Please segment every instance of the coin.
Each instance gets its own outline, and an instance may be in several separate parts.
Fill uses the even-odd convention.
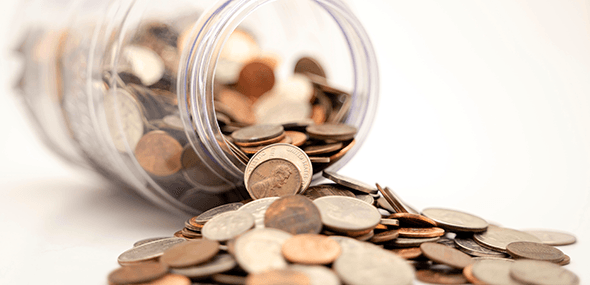
[[[222,242],[235,238],[253,227],[255,223],[254,218],[249,212],[230,211],[215,216],[205,224],[202,230],[202,234],[205,238]]]
[[[255,223],[255,228],[264,228],[264,218],[266,211],[271,204],[280,197],[270,197],[268,198],[264,198],[256,200],[249,202],[239,209],[237,211],[244,211],[250,213],[254,217]]]
[[[215,256],[219,250],[219,243],[216,241],[205,239],[199,239],[197,240],[193,240],[178,244],[166,250],[160,258],[160,262],[172,268],[182,268],[197,265],[206,262]]]
[[[442,236],[446,233],[443,229],[436,227],[433,227],[429,228],[399,228],[399,235],[403,237],[420,237],[424,238],[433,237],[438,237]]]
[[[290,269],[275,269],[260,273],[256,273],[248,275],[246,279],[246,285],[307,285],[311,284],[309,279],[305,273],[298,271]]]
[[[389,245],[391,245],[395,247],[415,247],[419,246],[424,243],[431,242],[437,242],[440,238],[441,237],[423,238],[410,238],[398,237],[398,238],[389,243]]]
[[[399,234],[398,230],[391,230],[383,232],[374,235],[370,240],[371,242],[376,243],[381,243],[390,241],[396,239],[399,235]]]
[[[159,55],[154,51],[146,47],[137,45],[126,45],[122,53],[123,59],[130,64],[131,72],[140,79],[143,85],[149,86],[159,81],[163,77],[165,70],[164,63]]]
[[[235,203],[230,203],[221,205],[208,210],[199,215],[194,217],[189,220],[191,224],[196,226],[201,225],[201,226],[214,217],[218,215],[226,212],[233,211],[237,210],[244,205],[243,203],[239,202],[233,202]]]
[[[324,140],[345,141],[353,139],[357,132],[356,127],[344,124],[332,123],[325,123],[327,124],[315,125],[311,125],[306,128],[306,130],[310,138]]]
[[[155,238],[151,238],[143,239],[134,243],[133,246],[134,247],[136,247],[153,241],[169,238],[167,237],[157,237]]]
[[[345,187],[337,184],[319,184],[321,185],[311,186],[302,194],[312,200],[322,197],[327,196],[340,196],[355,197],[355,195]]]
[[[235,241],[235,256],[236,260],[242,269],[249,273],[258,273],[273,269],[282,269],[287,267],[287,263],[281,252],[281,248],[284,242],[293,235],[277,229],[262,228],[264,229],[254,229],[245,233]]]
[[[109,92],[105,93],[103,105],[106,118],[111,138],[116,149],[121,152],[127,152],[127,144],[132,152],[144,133],[144,127],[143,120],[144,116],[139,103],[130,93],[119,87],[116,92]]]
[[[298,234],[285,241],[282,247],[282,254],[287,260],[293,263],[313,265],[331,264],[340,255],[341,251],[340,245],[335,241],[323,235],[313,234]]]
[[[299,170],[294,164],[287,160],[276,158],[261,162],[251,173],[249,179],[247,188],[252,198],[256,199],[270,197],[279,197],[297,194],[301,190],[302,180]]]
[[[187,277],[196,279],[201,278],[228,271],[236,267],[237,263],[233,257],[229,254],[219,254],[214,257],[209,261],[205,263],[194,266],[183,268],[177,268],[171,269],[172,273],[183,275]]]
[[[332,155],[329,157],[331,162],[335,162],[339,160],[341,158],[347,153],[355,146],[356,142],[354,139],[338,152],[337,153]]]
[[[250,142],[241,142],[235,141],[234,143],[242,149],[253,149],[257,147],[271,145],[269,144],[280,143],[290,143],[288,140],[291,138],[286,137],[284,133],[283,133],[275,137],[265,140]]]
[[[567,255],[565,255],[564,259],[561,261],[555,264],[561,265],[559,266],[564,266],[569,264],[571,262],[571,258]]]
[[[482,233],[478,233],[474,235],[474,240],[483,246],[502,252],[506,252],[506,246],[513,242],[521,241],[542,242],[537,238],[529,234],[524,232],[506,228],[490,225],[486,231]]]
[[[416,271],[416,278],[420,281],[427,283],[436,284],[463,284],[468,283],[468,280],[464,277],[462,273],[454,273],[454,271],[448,270],[438,270],[425,269]]]
[[[338,142],[336,143],[326,144],[316,145],[312,145],[308,146],[303,149],[306,154],[311,155],[323,155],[331,153],[340,150],[343,146],[342,142]]]
[[[471,270],[474,277],[478,280],[486,284],[497,285],[517,285],[522,284],[510,277],[510,268],[513,262],[499,259],[496,260],[479,260],[475,262],[472,266]]]
[[[402,227],[432,227],[437,226],[436,222],[431,219],[426,217],[422,215],[409,213],[395,213],[389,216],[390,219],[397,219]]]
[[[369,194],[378,192],[376,188],[372,186],[352,178],[329,171],[324,170],[321,175],[326,178],[331,180],[336,183],[349,188]]]
[[[393,191],[392,191],[387,187],[383,188],[378,184],[376,184],[378,190],[383,196],[389,204],[394,210],[394,212],[401,213],[408,213],[408,211],[405,207],[401,201]]]
[[[463,270],[463,274],[470,283],[476,285],[486,285],[486,284],[476,278],[473,274],[472,270],[473,264],[466,266]]]
[[[457,245],[458,249],[468,254],[473,256],[486,257],[505,257],[506,255],[505,253],[499,252],[480,245],[471,238],[462,238],[456,237],[453,242]]]
[[[422,215],[423,215],[435,221],[439,227],[448,230],[452,231],[465,232],[480,232],[485,231],[489,224],[484,220],[476,216],[466,213],[459,211],[447,209],[435,208],[429,208],[422,211]]]
[[[248,124],[256,124],[256,118],[254,114],[251,100],[243,94],[234,90],[227,88],[223,88],[220,92],[215,95],[215,99],[219,102],[231,107],[231,113],[230,118],[238,122]]]
[[[523,232],[525,232],[537,237],[545,244],[554,246],[567,245],[572,244],[576,242],[576,237],[568,233],[560,232],[549,230],[527,230]]]
[[[330,162],[330,158],[328,157],[309,157],[310,161],[315,164],[329,164]]]
[[[182,236],[185,238],[190,239],[201,238],[202,236],[201,232],[193,231],[185,227],[181,231]]]
[[[521,241],[522,242],[512,242],[506,246],[506,251],[515,259],[519,258],[539,260],[547,261],[556,263],[562,261],[565,257],[564,253],[560,250],[552,246],[541,243]]]
[[[245,284],[246,280],[246,277],[242,276],[225,274],[216,274],[212,276],[211,277],[212,281],[222,284],[228,284],[241,285]]]
[[[181,161],[181,156],[183,148],[179,142],[164,131],[155,130],[145,134],[139,141],[135,149],[135,157],[144,170],[156,176],[168,176],[177,173],[182,168]]]
[[[264,224],[266,228],[276,228],[292,234],[314,233],[316,234],[320,232],[322,228],[322,220],[320,212],[314,203],[309,199],[301,195],[292,195],[280,198],[271,204],[266,211],[264,218]]]
[[[322,77],[326,78],[326,75],[324,70],[321,66],[318,61],[310,57],[301,57],[297,62],[295,66],[294,71],[296,73],[300,73],[304,74],[309,73],[315,74]]]
[[[292,140],[291,144],[292,144],[295,146],[300,146],[304,144],[307,140],[307,136],[305,133],[294,131],[285,131],[285,134],[286,136],[291,138]]]
[[[284,134],[284,128],[280,125],[253,125],[255,126],[246,127],[232,133],[231,136],[235,142],[255,142],[262,141],[278,137],[282,134]]]
[[[121,267],[111,272],[108,276],[108,281],[112,284],[129,284],[136,283],[149,282],[157,279],[167,274],[168,269],[165,265],[158,262],[147,262],[134,265]]]
[[[388,226],[392,226],[396,227],[399,226],[399,220],[396,219],[382,218],[380,221],[381,224],[384,225]]]
[[[415,259],[421,256],[422,256],[422,252],[419,247],[412,247],[408,248],[396,248],[389,250],[396,254],[405,259]]]
[[[425,256],[435,262],[447,265],[454,268],[461,269],[475,261],[468,255],[458,250],[441,244],[428,242],[430,243],[424,243],[420,245],[420,248],[424,256]]]
[[[275,78],[273,69],[262,62],[255,61],[247,64],[243,67],[239,75],[238,81],[235,89],[247,96],[254,101],[266,92],[271,90],[275,84]]]
[[[310,280],[310,285],[340,285],[341,283],[337,275],[331,270],[324,266],[308,265],[295,264],[288,267],[290,269],[304,273]]]
[[[132,264],[134,263],[151,260],[161,256],[167,249],[177,244],[182,243],[187,241],[183,238],[174,237],[172,238],[163,239],[151,242],[135,247],[124,252],[120,255],[117,260],[119,264],[124,265]]]
[[[320,211],[322,223],[330,229],[337,231],[360,231],[374,228],[381,221],[381,216],[375,207],[352,197],[334,196],[327,196],[314,200],[313,202]]]
[[[534,260],[526,260],[516,260],[510,268],[510,276],[521,283],[539,285],[550,285],[554,284],[567,285],[575,285],[580,284],[579,277],[570,271],[550,262]]]
[[[192,284],[191,280],[187,277],[182,275],[174,274],[167,274],[165,276],[147,283],[142,283],[137,285],[190,285]]]

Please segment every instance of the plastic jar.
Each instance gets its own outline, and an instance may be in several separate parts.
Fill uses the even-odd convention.
[[[337,162],[328,167],[336,171],[350,160],[367,135],[373,119],[378,97],[378,70],[374,52],[366,32],[347,6],[339,0],[290,1],[285,0],[165,1],[124,0],[102,1],[88,0],[64,1],[30,1],[25,5],[16,34],[16,52],[23,60],[23,73],[16,87],[41,137],[51,149],[74,164],[92,169],[110,180],[128,186],[155,203],[172,211],[197,213],[220,204],[250,198],[243,186],[244,164],[228,147],[217,120],[214,103],[216,73],[223,63],[223,47],[236,29],[249,32],[261,50],[270,51],[280,66],[275,72],[278,78],[292,72],[297,57],[311,56],[321,62],[331,82],[352,95],[352,107],[342,122],[358,127],[355,146]],[[131,79],[157,88],[159,99],[167,104],[157,121],[172,113],[175,117],[163,121],[164,129],[173,134],[183,151],[177,155],[191,157],[191,165],[180,165],[178,172],[155,175],[145,170],[138,162],[134,153],[138,138],[155,128],[146,119],[146,101],[140,109],[125,95],[120,83],[121,70],[135,69],[144,72],[141,77]],[[147,52],[132,47],[147,37],[161,35],[160,43],[149,47],[163,59],[165,72],[160,65],[150,65],[150,61],[134,62],[133,56]],[[248,52],[238,48],[233,51],[239,55]]]

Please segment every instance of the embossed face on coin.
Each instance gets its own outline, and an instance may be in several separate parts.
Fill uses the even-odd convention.
[[[296,166],[292,163],[283,159],[272,159],[262,163],[256,167],[250,176],[248,190],[249,188],[251,194],[255,199],[269,197],[278,197],[297,194],[301,187],[301,176]]]

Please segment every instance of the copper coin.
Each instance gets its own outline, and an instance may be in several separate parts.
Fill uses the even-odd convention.
[[[429,228],[399,228],[399,235],[403,237],[421,237],[425,238],[432,237],[437,237],[442,236],[446,233],[443,229],[436,227],[433,227]]]
[[[286,137],[284,133],[283,133],[278,136],[270,139],[260,141],[252,142],[234,142],[236,145],[242,148],[252,148],[256,147],[265,146],[276,143],[290,143],[288,138]]]
[[[343,146],[342,142],[337,142],[337,143],[318,145],[314,145],[306,147],[303,149],[306,154],[311,155],[319,155],[331,153],[340,150]]]
[[[309,73],[315,74],[322,77],[326,78],[326,75],[323,68],[321,66],[318,61],[310,57],[301,57],[296,64],[294,69],[294,73],[300,73],[304,74]]]
[[[185,222],[185,226],[186,228],[196,232],[200,232],[204,224],[197,224],[193,222],[192,221],[197,217],[193,217],[186,221]]]
[[[144,170],[156,176],[168,176],[177,173],[182,168],[181,159],[183,148],[179,142],[164,131],[155,130],[145,134],[139,141],[135,149],[135,157]]]
[[[246,285],[307,285],[311,284],[309,277],[305,274],[301,272],[289,269],[276,269],[260,273],[256,273],[248,275],[246,279]]]
[[[527,230],[523,232],[525,232],[537,237],[545,244],[550,245],[557,246],[564,245],[568,245],[572,244],[576,242],[576,237],[568,233],[561,232],[549,230]]]
[[[326,170],[322,172],[322,176],[326,178],[331,180],[336,183],[349,188],[366,193],[376,193],[377,189],[373,186],[349,177],[333,172]]]
[[[190,285],[192,284],[191,280],[187,277],[182,275],[176,274],[168,274],[163,277],[148,283],[142,283],[137,285]]]
[[[337,153],[332,155],[329,157],[331,162],[335,162],[339,160],[341,158],[347,153],[355,146],[356,142],[354,139],[343,148]]]
[[[423,255],[435,262],[447,265],[458,269],[462,269],[466,266],[473,263],[474,261],[470,256],[458,250],[441,244],[435,243],[424,243],[420,245]]]
[[[321,185],[311,186],[302,194],[312,200],[322,197],[327,196],[341,196],[356,197],[352,192],[347,189],[349,188],[336,184],[319,184]]]
[[[131,284],[135,283],[148,282],[159,278],[167,274],[168,269],[165,265],[158,262],[147,262],[139,264],[121,267],[111,272],[108,276],[108,281],[113,284]]]
[[[197,238],[201,238],[202,236],[202,234],[198,232],[192,231],[191,230],[187,228],[183,228],[181,231],[182,236],[186,238],[192,239]]]
[[[286,136],[291,138],[292,140],[291,144],[295,145],[296,146],[300,146],[304,144],[307,140],[307,135],[304,133],[296,131],[294,131],[288,130],[290,131],[285,131],[285,134]]]
[[[552,246],[540,243],[532,242],[520,241],[522,242],[512,242],[506,246],[506,251],[514,258],[519,258],[539,260],[554,262],[554,263],[559,262],[565,258],[564,253],[560,250]]]
[[[327,164],[331,162],[331,161],[329,157],[309,157],[309,158],[312,163],[319,164]]]
[[[559,262],[555,263],[561,266],[563,266],[568,265],[571,261],[571,260],[570,256],[566,255],[565,255],[564,259]]]
[[[392,252],[396,254],[405,259],[414,259],[419,257],[423,254],[419,247],[411,247],[409,248],[399,248],[391,249]]]
[[[416,278],[420,281],[427,283],[436,284],[464,284],[469,282],[462,273],[455,273],[455,271],[447,270],[437,270],[425,269],[416,271]]]
[[[267,65],[258,61],[247,63],[241,70],[236,87],[237,90],[250,98],[254,101],[262,95],[273,88],[275,80],[274,70]]]
[[[356,127],[344,124],[339,124],[330,123],[326,124],[316,125],[311,125],[306,128],[306,130],[310,138],[324,140],[345,141],[353,139],[357,132],[357,128]]]
[[[436,227],[436,222],[431,219],[426,217],[422,215],[409,213],[395,213],[389,216],[390,219],[397,219],[402,227]]]
[[[486,285],[486,284],[479,280],[473,275],[473,271],[472,270],[473,264],[470,264],[463,269],[463,274],[470,283],[476,285]]]
[[[327,116],[327,112],[325,107],[320,105],[313,105],[310,118],[313,120],[315,124],[322,124],[326,122]]]
[[[395,219],[386,218],[382,218],[380,223],[383,225],[397,227],[400,225],[399,220]]]
[[[374,236],[375,235],[374,230],[370,230],[368,233],[361,235],[348,235],[359,241],[367,241],[371,240]]]
[[[316,234],[300,234],[289,238],[291,239],[286,240],[282,247],[282,254],[287,260],[293,263],[312,265],[316,265],[331,264],[340,255],[341,251],[339,243],[334,240],[327,237],[327,236]]]
[[[391,231],[387,231],[376,234],[370,239],[370,242],[377,243],[381,243],[390,241],[396,239],[399,235],[399,234],[398,230],[389,230]]]
[[[254,124],[256,120],[255,114],[252,107],[252,101],[248,97],[241,93],[231,89],[227,88],[223,88],[219,93],[215,95],[215,99],[231,108],[231,117],[236,121],[241,123],[250,124]]]
[[[182,234],[182,230],[180,230],[176,232],[172,235],[175,237],[183,238],[184,236]]]
[[[231,136],[234,142],[244,142],[242,143],[251,142],[255,142],[267,140],[278,137],[282,134],[284,134],[284,128],[280,125],[253,125],[255,126],[246,127],[232,133]]]
[[[292,195],[280,198],[271,204],[266,211],[264,218],[264,223],[265,227],[279,229],[292,234],[312,233],[317,234],[322,230],[322,222],[319,210],[311,200],[301,195]]]
[[[376,186],[379,192],[381,192],[383,196],[393,209],[398,213],[408,213],[408,211],[405,207],[404,205],[394,192],[387,187],[383,188],[378,184],[376,184]]]
[[[296,166],[288,160],[276,158],[268,160],[262,163],[255,168],[250,175],[247,189],[251,196],[255,199],[270,197],[279,197],[296,194],[300,191],[302,182],[301,174]]]
[[[165,251],[163,255],[159,258],[161,262],[173,268],[179,268],[197,265],[207,261],[214,257],[219,252],[219,242],[206,239],[200,239],[198,240],[192,240],[174,246]]]
[[[259,145],[255,146],[243,147],[245,146],[240,146],[240,148],[244,153],[249,154],[254,154],[259,151],[263,148],[271,144],[276,143],[283,143],[290,144],[291,140],[290,138],[284,135],[282,135],[277,138],[281,139],[278,141],[274,141],[270,143],[266,143]],[[259,142],[262,143],[264,142]]]
[[[439,227],[452,231],[467,232],[482,232],[486,230],[489,224],[483,219],[474,215],[467,213],[459,211],[447,209],[437,208],[429,208],[422,211],[422,215],[423,215],[435,221]]]

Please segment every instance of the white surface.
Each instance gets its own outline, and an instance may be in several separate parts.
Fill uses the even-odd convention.
[[[583,284],[589,284],[590,221],[590,1],[539,0],[521,1],[365,1],[349,1],[371,36],[379,58],[382,79],[380,104],[373,130],[360,152],[341,172],[363,180],[389,186],[408,202],[418,208],[433,206],[460,209],[512,228],[550,228],[574,233],[578,238],[578,244],[560,248],[573,259],[568,268],[580,276]],[[37,139],[9,90],[14,74],[3,55],[0,67],[0,117],[4,129],[0,141],[0,204],[2,257],[0,261],[0,284],[105,284],[108,272],[117,267],[116,257],[139,239],[155,236],[166,236],[181,228],[185,218],[167,214],[136,198],[109,188],[96,177],[72,170],[44,148]],[[4,0],[0,15],[2,38],[7,36],[17,0]]]

